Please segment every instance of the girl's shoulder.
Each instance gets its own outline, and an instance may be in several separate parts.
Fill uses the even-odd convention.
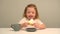
[[[35,19],[35,21],[40,21],[40,19]]]
[[[26,18],[24,17],[20,20],[26,20]]]
[[[27,20],[24,16],[20,21],[26,21]]]
[[[25,17],[23,18],[19,21],[19,24],[21,24],[28,21],[26,19]]]
[[[39,19],[35,19],[35,22],[37,22],[41,24],[43,24],[41,20]]]

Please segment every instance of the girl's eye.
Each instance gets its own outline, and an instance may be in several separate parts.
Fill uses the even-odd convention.
[[[34,12],[31,13],[34,14]]]
[[[31,12],[26,12],[29,13]]]
[[[27,13],[30,14],[30,13],[34,14],[35,12],[28,11]]]

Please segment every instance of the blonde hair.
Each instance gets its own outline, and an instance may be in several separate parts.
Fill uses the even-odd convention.
[[[26,14],[28,6],[29,7],[33,7],[35,9],[36,13],[34,20],[35,19],[39,18],[38,11],[36,5],[32,4],[30,4],[26,6],[24,12],[23,17],[26,17],[27,18]]]

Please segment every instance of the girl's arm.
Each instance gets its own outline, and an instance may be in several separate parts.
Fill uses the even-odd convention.
[[[22,27],[25,27],[29,24],[25,22],[27,21],[26,18],[22,18],[19,22],[19,25],[20,23]]]
[[[28,23],[24,22],[26,23],[21,24],[23,28],[24,27],[27,27],[28,25]]]
[[[46,28],[45,24],[34,23],[34,26],[39,29],[45,29]]]

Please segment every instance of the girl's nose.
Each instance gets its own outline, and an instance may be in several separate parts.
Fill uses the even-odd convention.
[[[31,12],[30,14],[32,14]]]

